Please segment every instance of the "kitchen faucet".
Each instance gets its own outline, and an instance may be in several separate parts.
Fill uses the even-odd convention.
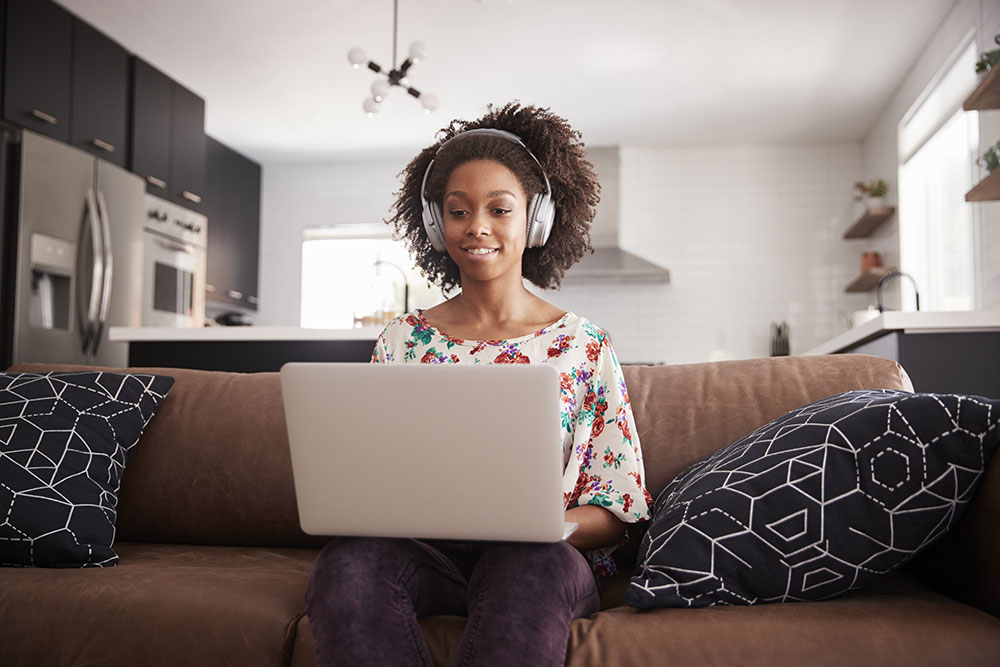
[[[916,310],[920,311],[920,304],[919,291],[917,287],[916,282],[912,276],[897,269],[893,269],[885,274],[877,283],[877,309],[880,313],[886,311],[883,302],[883,290],[886,284],[893,279],[901,277],[906,277],[912,284],[914,291],[916,306]]]

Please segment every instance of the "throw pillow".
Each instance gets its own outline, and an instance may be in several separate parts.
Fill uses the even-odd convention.
[[[835,395],[799,408],[762,427],[680,474],[659,494],[648,531],[641,542],[638,565],[625,596],[628,603],[637,607],[699,607],[707,605],[819,600],[855,589],[900,566],[954,525],[975,490],[1000,437],[1000,400],[958,395],[934,395],[885,390],[863,390]]]
[[[113,549],[118,489],[129,451],[136,445],[144,428],[174,383],[173,377],[93,371],[68,372],[0,374],[0,565],[67,567],[115,565],[119,560]]]

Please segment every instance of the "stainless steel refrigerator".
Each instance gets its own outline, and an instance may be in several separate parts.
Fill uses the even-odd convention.
[[[144,184],[140,177],[82,151],[28,131],[11,134],[6,168],[12,173],[7,191],[7,264],[4,273],[8,317],[10,357],[13,362],[79,363],[121,367],[127,365],[127,344],[108,342],[107,331],[110,326],[141,326],[142,235]]]

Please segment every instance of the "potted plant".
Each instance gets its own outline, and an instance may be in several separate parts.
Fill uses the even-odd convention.
[[[995,144],[989,147],[977,161],[978,164],[989,172],[991,172],[999,166],[1000,166],[1000,139]]]
[[[855,201],[861,203],[865,209],[871,209],[885,206],[888,186],[884,179],[880,178],[871,180],[867,183],[860,181],[854,183],[855,193]]]
[[[977,62],[975,68],[976,72],[981,74],[989,71],[1000,62],[1000,49],[994,49],[990,51],[982,52],[980,58]],[[995,35],[994,41],[1000,46],[1000,34]]]

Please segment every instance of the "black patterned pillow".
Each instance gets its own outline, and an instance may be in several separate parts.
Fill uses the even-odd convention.
[[[860,587],[901,565],[950,529],[972,496],[1000,437],[1000,400],[968,396],[919,394],[884,389],[846,392],[802,407],[764,426],[681,473],[659,494],[649,529],[640,546],[639,562],[626,594],[626,602],[637,607],[698,607],[711,605],[820,600]]]
[[[173,384],[173,377],[110,372],[68,372],[0,374],[0,565],[67,567],[115,565],[119,559],[112,549],[118,490],[129,450],[136,445],[143,430]]]

